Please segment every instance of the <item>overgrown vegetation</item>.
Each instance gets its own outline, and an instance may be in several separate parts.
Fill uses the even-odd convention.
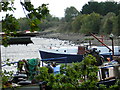
[[[70,65],[64,66],[66,65],[62,65],[60,70],[60,74],[56,74],[56,75],[49,73],[48,72],[48,68],[46,67],[41,67],[39,70],[40,73],[34,77],[38,81],[45,81],[47,82],[47,86],[48,86],[54,90],[74,90],[72,89],[77,90],[83,89],[88,90],[99,90],[97,89],[103,90],[108,88],[105,85],[101,84],[100,83],[99,88],[97,84],[99,82],[98,79],[98,70],[99,70],[97,66],[94,65],[95,61],[96,63],[96,58],[89,54],[89,55],[86,56],[82,61],[82,62],[73,63]],[[110,86],[109,88],[115,90],[115,89],[119,89],[120,87],[119,88],[120,81],[118,80],[115,85]]]
[[[30,28],[28,29],[32,32],[35,31],[39,29],[38,24],[41,23],[42,20],[46,18],[45,17],[49,14],[49,12],[48,8],[46,4],[42,4],[42,5],[36,8],[32,4],[31,2],[27,2],[27,0],[23,0],[25,1],[23,2],[20,0],[20,2],[24,11],[25,10],[29,13],[25,16],[27,17],[26,21],[27,19],[26,24],[27,22]],[[13,14],[5,14],[7,15],[3,16],[1,21],[0,22],[0,27],[5,34],[0,36],[2,36],[2,43],[6,48],[8,45],[9,36],[10,37],[14,37],[12,36],[13,32],[15,35],[20,29],[19,23],[18,19],[15,18]],[[0,88],[4,87],[4,85],[7,86],[11,86],[8,84],[12,84],[7,81],[11,79],[8,77],[12,76],[12,71],[8,72],[3,70],[2,72],[1,63],[1,55],[0,57],[0,77],[2,77],[0,81]],[[14,0],[1,0],[0,3],[0,11],[5,12],[13,11],[13,12],[17,9],[14,6]],[[6,65],[8,63],[7,59],[6,61]],[[2,26],[1,24],[2,22]],[[2,83],[2,87],[1,85]]]
[[[11,32],[15,33],[16,35],[16,31],[21,31],[28,30],[32,31],[39,30],[44,30],[51,27],[59,27],[58,32],[77,32],[81,33],[88,34],[88,32],[92,32],[98,34],[108,34],[112,33],[116,35],[120,35],[120,11],[119,13],[120,4],[115,2],[100,2],[102,3],[94,2],[89,2],[88,4],[84,5],[82,11],[78,11],[73,7],[67,8],[65,11],[65,15],[66,16],[61,19],[57,18],[58,17],[53,17],[49,15],[49,11],[46,4],[43,4],[37,8],[34,8],[34,5],[31,4],[31,2],[26,2],[22,3],[21,1],[21,5],[29,12],[28,15],[27,14],[25,18],[16,19],[12,14],[6,14],[6,16],[2,18],[2,29],[5,33],[6,34],[3,38],[3,42],[4,46],[8,46],[7,42],[9,35],[11,38]],[[64,69],[63,67],[61,70],[62,73],[54,76],[53,74],[49,74],[46,68],[42,67],[41,69],[40,67],[40,74],[35,78],[38,80],[42,81],[44,80],[48,82],[48,86],[51,86],[54,90],[58,89],[59,90],[64,88],[64,90],[70,90],[84,88],[90,89],[92,88],[97,89],[96,85],[98,81],[97,80],[97,76],[98,68],[92,64],[95,62],[95,58],[93,56],[89,55],[80,63],[74,63],[70,66],[68,66]],[[12,11],[17,10],[13,7],[14,3],[14,0],[13,1],[5,2],[0,2],[2,9],[1,11]],[[5,73],[2,74],[0,69],[0,75],[4,78],[2,78],[4,83],[3,84],[9,79],[8,74],[6,77]],[[120,80],[115,85],[110,87],[115,89],[120,87]],[[101,88],[106,88],[105,86],[101,85]],[[1,65],[0,63],[0,67],[1,69]],[[92,10],[89,9],[93,8],[92,9]],[[107,10],[105,11],[102,10]]]
[[[90,32],[98,34],[108,34],[112,33],[115,35],[120,35],[120,29],[119,31],[120,22],[119,24],[120,12],[119,14],[120,7],[120,3],[114,2],[89,2],[83,6],[81,11],[79,11],[74,7],[73,6],[65,8],[65,16],[62,18],[54,17],[51,15],[50,14],[46,17],[45,13],[46,14],[48,14],[48,9],[45,4],[39,7],[34,10],[34,6],[29,2],[25,3],[21,3],[25,9],[29,12],[27,16],[26,14],[26,17],[15,20],[15,19],[16,18],[11,15],[7,14],[6,17],[3,18],[2,23],[2,30],[7,33],[9,34],[10,32],[23,31],[28,30],[35,31],[33,30],[43,31],[49,28],[59,27],[57,28],[59,29],[55,31],[60,32],[71,32],[87,34]],[[2,10],[5,11],[11,10],[15,10],[15,8],[13,7],[8,7],[9,4],[14,4],[13,2],[9,3],[10,2],[2,2],[1,4],[3,8]],[[7,22],[11,23],[9,25],[5,26]],[[43,18],[47,17],[46,18],[46,19]],[[12,19],[12,23],[11,21]]]
[[[38,23],[39,25],[44,18],[45,20],[45,18],[49,13],[49,12],[48,8],[46,4],[42,4],[42,5],[36,8],[34,6],[31,2],[23,2],[20,0],[20,2],[22,6],[24,13],[26,9],[27,13],[28,11],[28,14],[25,13],[26,17],[24,20],[24,18],[20,20],[16,19],[13,15],[14,14],[6,14],[6,16],[4,17],[2,17],[2,31],[6,34],[3,37],[3,45],[6,46],[9,44],[7,43],[10,36],[11,37],[12,37],[12,33],[16,34],[17,32],[18,31],[22,29],[26,29],[24,30],[29,29],[27,28],[24,27],[28,26],[29,28],[30,32],[31,30],[31,32],[39,30]],[[1,10],[2,12],[13,11],[13,12],[17,9],[13,7],[14,5],[14,0],[12,1],[13,0],[9,1],[4,1],[4,0],[0,2],[0,5],[2,9]],[[21,26],[24,24],[26,26]]]
[[[120,7],[120,3],[114,2],[88,2],[88,4],[86,4],[83,6],[81,11],[78,11],[75,7],[71,6],[72,7],[67,7],[65,10],[65,16],[63,18],[59,19],[58,17],[54,17],[50,15],[48,15],[46,19],[41,21],[43,22],[38,25],[40,31],[43,31],[47,29],[53,27],[51,28],[58,27],[57,32],[70,32],[79,33],[88,34],[90,32],[97,34],[107,35],[111,33],[113,33],[115,35],[120,35],[120,29],[119,31],[120,22],[119,24],[120,12],[119,14]],[[26,18],[22,18],[17,20],[20,22],[20,26],[21,26],[20,30],[29,30],[30,28],[27,23],[26,20]],[[23,24],[24,22],[24,26]]]

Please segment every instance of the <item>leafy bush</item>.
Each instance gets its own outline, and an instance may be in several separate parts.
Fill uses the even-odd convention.
[[[110,89],[115,90],[119,90],[120,88],[120,79],[118,79],[116,83],[114,84],[116,85],[112,85],[111,84]]]
[[[108,88],[105,85],[101,84],[100,84],[98,88],[97,85],[98,81],[97,77],[98,71],[98,67],[93,64],[96,62],[96,58],[95,57],[91,55],[87,55],[82,61],[83,62],[79,62],[73,63],[69,65],[65,66],[66,65],[61,65],[60,70],[61,68],[60,72],[61,72],[60,74],[56,74],[56,75],[48,73],[48,69],[45,67],[41,67],[40,70],[40,75],[39,73],[36,77],[36,79],[41,81],[45,81],[49,82],[46,84],[52,88],[52,90],[81,90],[79,89],[91,90],[95,89],[96,90],[98,89],[103,90]],[[115,85],[111,86],[110,88],[114,89],[118,89],[120,85],[120,80],[118,80]]]
[[[39,74],[35,76],[35,79],[38,81],[48,81],[49,74],[48,73],[48,68],[44,67],[40,67],[38,71],[39,73]]]

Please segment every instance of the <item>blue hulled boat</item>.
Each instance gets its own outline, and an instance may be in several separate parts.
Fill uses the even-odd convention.
[[[67,57],[66,63],[67,61],[67,63],[76,62],[81,62],[83,59],[85,52],[86,54],[86,49],[84,47],[80,46],[76,47],[78,46],[74,47],[59,47],[61,48],[54,47],[44,50],[39,49],[41,50],[39,50],[41,58],[41,59],[56,58],[63,57]],[[109,58],[107,57],[111,58],[112,61],[112,52],[109,52],[109,48],[108,50],[105,46],[94,46],[90,48],[89,49],[89,50],[92,49],[96,48],[96,51],[100,53],[99,54],[103,56],[105,58]],[[114,51],[115,49],[114,54],[116,56],[120,56],[120,46],[114,46]],[[62,62],[66,60],[62,60],[60,61],[59,59],[59,62]],[[108,47],[113,48],[111,46]]]

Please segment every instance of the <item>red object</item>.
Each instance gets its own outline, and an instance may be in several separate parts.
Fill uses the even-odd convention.
[[[102,45],[106,46],[109,50],[113,52],[114,51],[110,48],[104,43],[94,35],[95,34],[90,33],[93,37],[97,39],[101,44],[102,42]]]
[[[78,46],[78,53],[76,53],[81,55],[85,54],[85,47],[81,46]]]

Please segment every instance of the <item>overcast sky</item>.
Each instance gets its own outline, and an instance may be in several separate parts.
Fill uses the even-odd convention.
[[[56,17],[64,17],[64,12],[67,7],[73,6],[79,11],[82,9],[83,5],[84,5],[89,1],[91,0],[31,0],[32,4],[36,7],[41,6],[43,3],[48,4],[49,4],[48,7],[49,11],[50,9],[50,14]],[[17,9],[14,13],[13,15],[17,18],[24,17],[25,17],[25,16],[20,4],[20,0],[15,0],[15,6]],[[96,1],[100,2],[103,1],[107,1],[105,0],[93,0]],[[0,17],[2,14],[2,16],[6,15],[2,13],[1,15],[0,13]],[[113,0],[119,2],[120,0]],[[109,1],[114,1],[112,0],[111,0]],[[25,0],[21,0],[23,1]]]

